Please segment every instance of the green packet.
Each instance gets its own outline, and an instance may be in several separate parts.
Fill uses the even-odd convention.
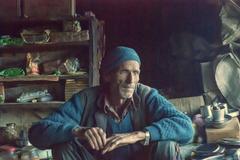
[[[5,36],[1,36],[0,39],[0,46],[10,46],[12,45],[15,46],[13,45],[20,46],[24,44],[24,40],[23,42],[22,38],[13,38],[8,35],[3,35]]]
[[[8,69],[3,69],[5,70],[0,71],[0,76],[7,77],[12,77],[21,76],[25,75],[25,73],[23,69],[19,68],[6,68]]]

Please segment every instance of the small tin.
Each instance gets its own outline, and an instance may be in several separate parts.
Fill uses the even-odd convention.
[[[203,105],[205,106],[200,106],[200,110],[201,114],[204,119],[209,118],[213,117],[212,116],[212,114],[211,110],[212,106],[210,105]]]

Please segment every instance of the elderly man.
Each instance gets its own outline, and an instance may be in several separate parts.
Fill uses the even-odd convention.
[[[119,46],[103,58],[100,71],[102,85],[85,89],[76,94],[56,111],[46,118],[34,124],[29,131],[29,138],[31,143],[35,146],[42,149],[49,148],[53,149],[53,156],[58,160],[130,160],[135,159],[150,160],[168,159],[173,160],[179,158],[179,149],[178,144],[188,143],[192,138],[193,132],[191,124],[191,120],[184,114],[177,110],[172,104],[159,94],[157,90],[139,83],[140,68],[141,62],[139,57],[135,50],[127,47]]]

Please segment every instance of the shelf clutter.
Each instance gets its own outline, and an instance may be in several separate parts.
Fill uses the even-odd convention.
[[[22,94],[29,95],[34,95],[34,92],[42,92],[47,89],[52,98],[47,98],[53,101],[57,101],[62,102],[70,98],[75,93],[89,86],[97,85],[99,77],[98,69],[103,53],[103,23],[97,20],[94,14],[86,13],[85,16],[72,16],[64,18],[48,19],[43,19],[40,17],[31,16],[27,18],[20,18],[17,20],[3,21],[10,25],[20,23],[22,28],[16,33],[12,33],[11,30],[0,38],[0,62],[4,62],[0,66],[0,81],[2,92],[1,102],[7,104],[4,106],[16,106],[16,101]],[[39,99],[43,97],[38,97],[30,101],[36,103],[47,101],[39,101]]]
[[[66,60],[62,60],[58,59],[59,63],[46,63],[42,62],[43,69],[40,72],[40,63],[33,60],[28,60],[26,57],[26,64],[24,65],[26,69],[12,67],[4,69],[0,72],[0,103],[9,102],[16,102],[20,103],[31,102],[45,102],[54,100],[63,101],[68,99],[73,94],[82,89],[88,87],[88,75],[87,71],[83,70],[79,70],[80,66],[79,58],[66,58]],[[68,96],[68,98],[64,97],[62,92],[62,96],[56,91],[59,90],[64,93],[64,89]],[[77,82],[73,84],[81,84],[81,85],[69,87],[70,82]],[[65,88],[60,85],[64,84]],[[26,54],[29,56],[30,52]],[[18,93],[15,92],[18,91]]]

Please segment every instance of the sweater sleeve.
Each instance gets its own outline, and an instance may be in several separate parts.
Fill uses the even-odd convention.
[[[177,110],[174,105],[158,93],[158,91],[154,89],[152,89],[148,96],[146,98],[147,116],[149,120],[149,125],[145,127],[145,130],[148,130],[150,133],[150,141],[167,140],[172,140],[177,142],[181,144],[187,143],[192,140],[193,136],[193,130],[191,120],[188,116]]]
[[[41,149],[43,149],[50,148],[52,144],[60,143],[71,140],[73,137],[72,133],[72,129],[79,125],[81,120],[81,116],[83,112],[83,107],[81,106],[80,99],[80,95],[79,97],[76,93],[70,100],[66,102],[55,112],[54,112],[47,117],[33,124],[29,130],[29,139],[31,143],[32,144],[37,147]]]

